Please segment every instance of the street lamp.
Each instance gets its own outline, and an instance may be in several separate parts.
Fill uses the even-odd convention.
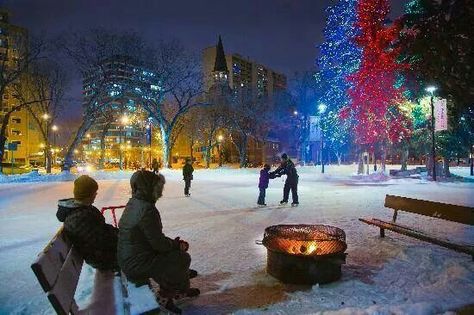
[[[322,103],[318,105],[318,111],[320,116],[320,120],[321,140],[321,173],[324,173],[324,151],[323,153],[324,147],[324,129],[322,125],[323,123],[323,115],[325,112],[327,108],[327,106],[323,103]]]
[[[58,127],[57,125],[53,125],[51,128],[53,132],[53,147],[56,147],[56,140]],[[52,157],[54,158],[53,163],[54,165],[55,163],[56,157]]]
[[[434,92],[438,89],[434,86],[428,86],[425,90],[431,95],[430,99],[431,113],[431,127],[432,147],[432,159],[433,167],[432,171],[433,175],[433,180],[436,181],[436,162],[435,141],[435,131],[434,110],[434,102],[433,104],[434,98]]]
[[[218,142],[218,153],[219,163],[219,167],[223,166],[222,165],[222,152],[221,145],[224,138],[223,135],[219,135],[217,138]]]

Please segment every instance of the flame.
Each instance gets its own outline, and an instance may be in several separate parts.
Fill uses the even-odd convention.
[[[307,252],[308,255],[312,254],[317,248],[317,245],[315,243],[311,243],[308,247]]]

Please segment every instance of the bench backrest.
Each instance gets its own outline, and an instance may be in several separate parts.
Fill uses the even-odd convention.
[[[386,195],[385,202],[385,207],[408,212],[416,213],[422,215],[448,220],[469,225],[474,225],[474,207],[461,206],[430,201],[421,200],[391,195]]]
[[[61,227],[50,242],[38,256],[37,260],[31,265],[31,267],[44,291],[48,293],[48,298],[57,314],[78,314],[78,308],[74,298],[75,292],[83,264],[83,259],[67,238],[62,227]]]

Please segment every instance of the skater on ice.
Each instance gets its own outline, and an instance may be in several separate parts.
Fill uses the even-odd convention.
[[[287,175],[285,182],[283,193],[283,198],[280,202],[281,206],[288,203],[290,189],[292,193],[292,206],[297,206],[299,203],[297,191],[298,180],[299,176],[298,177],[297,171],[293,162],[289,159],[287,154],[283,153],[281,157],[281,164],[277,169],[270,173],[270,178],[275,177],[280,177],[283,175]]]
[[[185,185],[184,192],[185,196],[189,198],[190,194],[189,190],[191,186],[191,182],[193,179],[193,175],[194,169],[192,165],[192,161],[190,158],[186,158],[186,160],[185,164],[183,168],[183,180],[185,181]]]
[[[93,267],[102,270],[118,270],[117,259],[117,241],[118,229],[110,225],[105,223],[105,218],[97,208],[93,206],[98,190],[98,184],[94,179],[86,175],[82,175],[74,181],[74,198],[58,200],[58,210],[56,214],[59,221],[64,223],[64,229],[66,234],[71,240],[75,247],[84,258],[87,263]]]
[[[198,296],[200,292],[198,288],[190,288],[190,278],[197,276],[197,272],[190,269],[191,258],[188,252],[189,244],[178,237],[174,239],[168,237],[163,234],[163,228],[160,214],[154,203],[162,196],[165,180],[163,175],[147,171],[136,171],[130,180],[132,196],[129,200],[119,222],[118,259],[119,266],[131,282],[145,282],[150,278],[157,282],[160,287],[157,298],[160,305],[170,311],[178,314],[182,312],[175,304],[175,300],[184,297]]]
[[[270,176],[269,169],[270,171],[270,165],[265,163],[263,168],[260,172],[259,183],[258,188],[259,186],[259,194],[257,204],[260,206],[266,206],[265,200],[266,190],[268,187]]]

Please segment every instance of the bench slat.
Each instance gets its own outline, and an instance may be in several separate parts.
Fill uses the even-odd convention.
[[[474,255],[474,246],[463,245],[457,244],[447,240],[442,240],[428,235],[424,233],[410,228],[387,222],[377,219],[367,219],[359,218],[360,221],[368,224],[377,226],[381,228],[389,230],[425,241],[441,246],[460,252],[465,253],[470,255]]]
[[[385,207],[419,214],[465,224],[470,225],[474,225],[474,208],[472,207],[462,206],[429,201],[415,199],[391,195],[386,195],[385,202]]]
[[[78,283],[83,263],[83,259],[74,247],[72,247],[66,259],[52,290],[48,291],[48,298],[58,314],[68,314],[76,305],[74,298],[75,291]]]
[[[71,248],[71,246],[64,233],[63,227],[61,227],[53,238],[38,256],[37,260],[31,265],[31,267],[37,278],[43,290],[46,292],[50,291],[54,286],[55,282],[57,281],[58,275],[62,267]]]

